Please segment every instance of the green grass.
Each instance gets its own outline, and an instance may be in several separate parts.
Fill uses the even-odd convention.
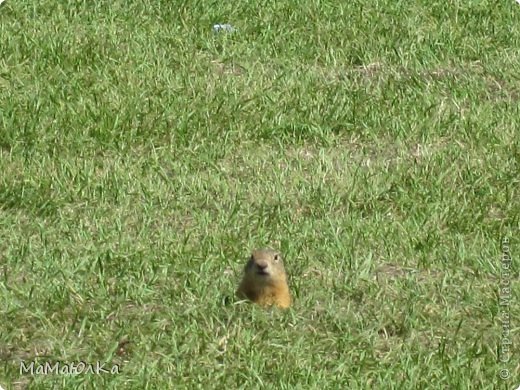
[[[0,5],[0,385],[6,388],[280,388],[514,388],[520,384],[520,296],[519,279],[520,177],[520,6],[513,1],[283,1],[239,2],[113,1],[109,2],[65,1],[18,2],[9,0]],[[266,310],[233,298],[249,251],[264,245],[282,250],[295,302],[289,311]],[[20,372],[20,365],[81,362],[119,364],[119,375],[32,375]],[[508,276],[500,267],[506,238],[514,267]],[[500,362],[504,328],[513,341],[508,362]],[[512,288],[508,307],[499,305],[499,288],[509,280]],[[233,23],[236,33],[213,34],[213,23]],[[499,369],[509,369],[511,378],[499,378]],[[511,319],[503,328],[504,313]]]

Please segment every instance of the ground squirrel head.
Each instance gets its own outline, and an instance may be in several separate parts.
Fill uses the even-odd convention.
[[[260,249],[252,252],[252,253],[245,267],[245,273],[248,275],[255,275],[258,283],[271,284],[281,280],[285,280],[286,276],[282,257],[280,253],[271,249]]]
[[[287,283],[287,277],[284,266],[282,257],[280,253],[271,249],[261,249],[253,251],[245,267],[242,281],[237,292],[239,297],[248,299],[264,306],[275,305],[284,308],[290,307],[291,302],[291,298]]]

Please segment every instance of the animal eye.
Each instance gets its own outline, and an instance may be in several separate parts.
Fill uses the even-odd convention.
[[[254,265],[254,258],[252,255],[247,262],[245,266],[246,269],[249,269],[253,267]]]
[[[277,262],[278,262],[280,258],[278,254],[275,254],[274,257],[274,261]]]

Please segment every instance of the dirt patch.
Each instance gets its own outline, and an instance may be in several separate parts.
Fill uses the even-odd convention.
[[[417,281],[422,281],[434,279],[437,279],[443,275],[440,271],[432,270],[419,270],[415,268],[402,266],[397,264],[388,263],[380,266],[375,270],[375,278],[378,283],[382,283],[405,278],[412,277],[417,279]]]

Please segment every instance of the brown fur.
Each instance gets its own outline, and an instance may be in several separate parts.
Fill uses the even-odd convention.
[[[287,277],[281,256],[278,252],[270,249],[254,250],[245,268],[243,278],[237,291],[238,298],[247,299],[262,306],[269,306],[274,305],[283,308],[288,308],[291,304],[291,297],[287,282]]]

